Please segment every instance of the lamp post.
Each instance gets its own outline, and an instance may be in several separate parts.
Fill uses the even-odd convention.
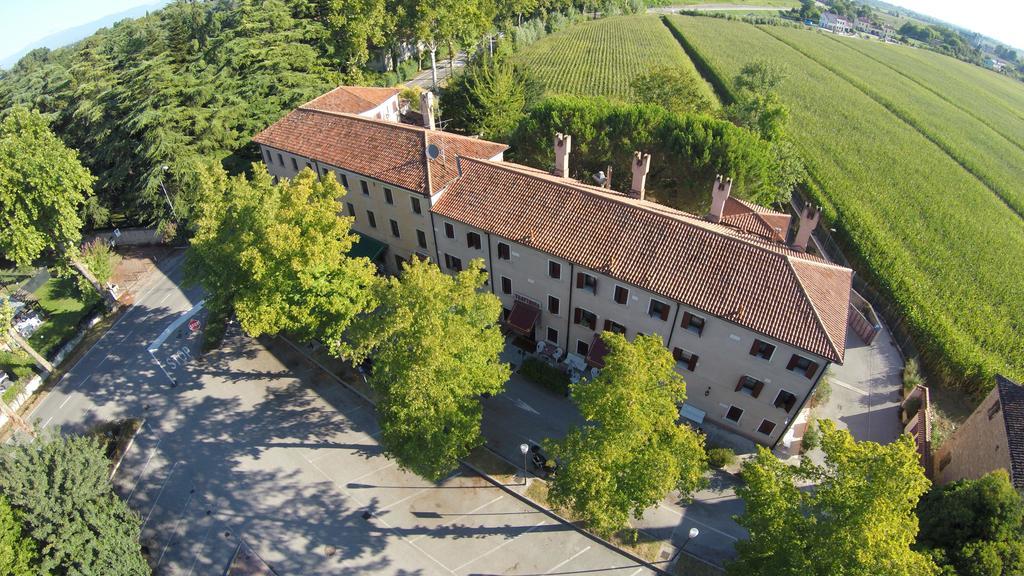
[[[160,186],[165,196],[165,198],[173,215],[175,220],[177,220],[176,212],[170,199],[169,195],[163,182],[163,176],[160,182]],[[162,170],[165,175],[169,170],[169,166],[163,164]]]
[[[673,566],[676,561],[681,554],[684,550],[687,544],[698,536],[700,532],[698,528],[693,527],[689,529],[688,534],[687,540],[679,548],[674,555],[670,561],[669,567]]]
[[[529,452],[529,445],[523,442],[520,446],[520,450],[522,454],[524,459],[523,472],[523,485],[525,486],[527,482],[527,472],[528,474],[527,465],[527,456]]]

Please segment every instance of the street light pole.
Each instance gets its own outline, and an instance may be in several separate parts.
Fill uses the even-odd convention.
[[[527,482],[527,476],[528,472],[527,465],[527,457],[529,450],[529,445],[523,442],[520,446],[520,450],[522,454],[524,459],[523,472],[523,485],[525,486]]]
[[[700,533],[698,528],[692,527],[688,532],[688,536],[686,541],[684,543],[675,553],[669,563],[669,569],[673,566],[678,558],[682,553],[689,542],[697,537]]]
[[[163,178],[161,178],[160,185],[173,216],[175,220],[179,220],[178,219],[176,212],[170,199],[169,195],[163,182]],[[163,165],[162,170],[165,175],[168,172],[169,168],[167,165]]]

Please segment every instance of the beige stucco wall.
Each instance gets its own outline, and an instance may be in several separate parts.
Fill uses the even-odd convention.
[[[444,269],[444,253],[460,258],[465,267],[472,258],[483,258],[492,278],[491,287],[507,309],[511,309],[516,294],[540,303],[541,313],[536,326],[536,340],[547,340],[547,327],[558,330],[557,345],[570,354],[575,352],[578,340],[590,344],[596,332],[601,332],[606,318],[625,326],[627,338],[632,339],[639,333],[660,335],[670,349],[678,347],[700,355],[694,373],[679,363],[677,369],[687,381],[688,403],[706,413],[706,419],[735,431],[761,444],[773,445],[784,433],[827,364],[824,359],[760,335],[733,323],[684,306],[667,298],[614,279],[598,271],[576,266],[514,241],[487,234],[482,230],[435,215],[434,229],[439,252],[438,262]],[[818,370],[809,378],[802,373],[785,369],[794,352],[818,363]],[[705,318],[705,327],[701,337],[679,327],[684,310]],[[765,383],[757,399],[734,388],[742,375],[749,375]],[[573,322],[573,310],[579,306],[597,315],[596,331]],[[755,337],[776,346],[773,356],[767,360],[749,354]],[[575,288],[575,274],[582,271],[597,278],[597,293]],[[647,314],[651,298],[670,304],[667,321]],[[774,406],[775,399],[782,388],[795,395],[797,400],[790,412]],[[471,231],[479,233],[482,239],[480,251],[467,247],[466,234]],[[625,305],[614,302],[615,285],[626,287],[630,295]],[[562,265],[561,279],[548,277],[548,263],[552,259]],[[738,423],[726,420],[724,415],[731,405],[744,411]],[[510,244],[511,260],[498,260],[498,242]],[[548,295],[560,298],[560,310],[557,316],[548,312]],[[757,430],[766,418],[776,425],[770,435],[761,434]],[[501,276],[508,277],[512,283],[512,294],[502,294]],[[455,233],[452,239],[445,237],[445,222],[452,223]]]
[[[369,110],[360,113],[361,116],[394,122],[398,122],[400,118],[399,109],[399,94],[396,94],[379,105]]]
[[[395,256],[407,260],[415,253],[434,259],[434,247],[430,224],[430,200],[423,195],[369,178],[323,163],[314,161],[282,151],[260,146],[266,163],[268,151],[272,162],[267,166],[270,174],[283,178],[292,178],[297,172],[290,161],[293,157],[301,170],[308,162],[322,174],[326,171],[333,171],[339,183],[348,180],[347,194],[340,200],[339,212],[349,216],[348,203],[354,210],[355,219],[352,229],[367,235],[388,245],[388,249],[383,258],[384,269],[390,273],[396,273],[398,269]],[[416,231],[422,230],[426,237],[426,249],[419,246]],[[390,222],[393,218],[398,224],[400,237],[396,237],[392,234]],[[411,200],[414,196],[419,199],[421,214],[414,213]],[[370,226],[367,211],[373,211],[376,222],[376,228]],[[386,201],[385,188],[390,188],[394,203],[389,205]],[[362,193],[361,181],[367,181],[368,196]],[[277,154],[281,154],[283,165],[278,161]]]
[[[998,389],[994,387],[987,397],[933,456],[934,483],[944,484],[961,479],[975,479],[999,468],[1010,470],[1011,464],[1005,424],[1001,408],[991,419],[988,412],[999,400]],[[948,463],[942,467],[943,462],[948,456]]]

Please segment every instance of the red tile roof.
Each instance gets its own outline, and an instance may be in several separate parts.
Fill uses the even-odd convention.
[[[303,108],[330,112],[359,114],[375,108],[400,92],[398,88],[365,87],[351,86],[340,86],[300,106]]]
[[[813,256],[794,251],[781,244],[657,204],[628,198],[596,187],[544,174],[509,163],[462,159],[462,174],[432,208],[433,212],[557,256],[727,320],[835,362],[843,362],[852,272]]]
[[[790,223],[790,215],[773,211],[731,196],[726,201],[723,212],[721,223],[738,228],[744,231],[762,236],[777,242],[784,242]]]
[[[491,159],[507,149],[506,145],[419,127],[362,117],[354,114],[299,108],[256,135],[253,141],[403,188],[429,195],[444,188],[457,176],[457,156]],[[430,144],[436,145],[441,153],[437,158],[428,162],[426,152]]]
[[[1008,441],[1008,449],[1010,453],[1011,467],[1010,473],[1013,484],[1019,489],[1024,490],[1024,386],[997,374],[996,380],[1003,418],[1005,423]]]

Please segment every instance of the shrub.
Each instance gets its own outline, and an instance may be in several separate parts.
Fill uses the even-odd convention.
[[[708,462],[709,466],[718,469],[735,464],[737,460],[736,454],[732,449],[724,447],[718,447],[716,448],[712,448],[707,451]]]
[[[820,433],[815,420],[810,420],[808,423],[801,442],[801,454],[820,446]]]
[[[115,268],[122,258],[119,255],[112,251],[108,243],[101,238],[97,238],[86,244],[81,251],[81,256],[82,260],[100,284],[106,285],[112,276]]]
[[[920,374],[918,362],[916,358],[911,358],[906,361],[903,371],[903,388],[905,393],[910,393],[917,385],[925,386],[926,382],[922,375]]]
[[[830,398],[832,390],[831,385],[831,366],[821,377],[811,397],[810,404],[811,408],[827,403]]]
[[[520,374],[529,380],[539,384],[555,392],[565,395],[569,395],[569,386],[570,382],[568,376],[559,370],[535,358],[530,357],[525,360],[520,370]]]

